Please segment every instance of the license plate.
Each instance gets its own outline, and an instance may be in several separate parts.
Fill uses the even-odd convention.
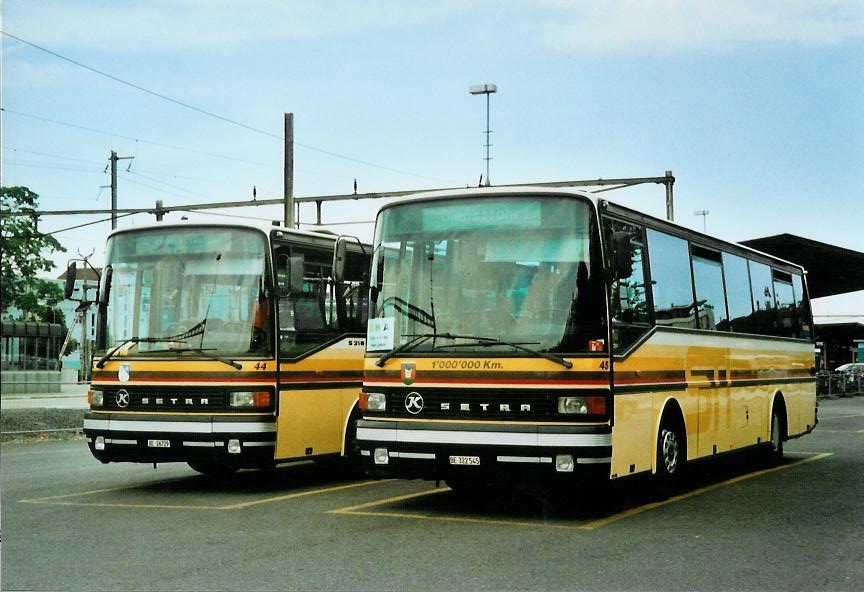
[[[160,439],[148,439],[148,447],[161,448],[170,448],[170,440]]]
[[[480,465],[480,456],[450,456],[449,461],[451,465]]]

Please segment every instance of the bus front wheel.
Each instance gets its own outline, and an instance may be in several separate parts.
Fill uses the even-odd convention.
[[[187,464],[195,471],[209,477],[223,478],[231,475],[239,470],[239,466],[233,463],[204,460],[190,460]]]

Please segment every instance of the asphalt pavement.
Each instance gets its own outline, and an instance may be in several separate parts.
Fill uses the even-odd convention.
[[[4,444],[0,449],[0,490],[2,494],[2,590],[658,590],[743,590],[858,591],[864,578],[864,524],[859,511],[864,492],[864,397],[820,401],[819,424],[813,434],[787,443],[785,462],[768,468],[754,455],[734,455],[696,468],[682,493],[662,500],[647,494],[637,481],[608,490],[525,492],[491,488],[470,496],[427,481],[376,481],[351,479],[322,464],[299,463],[271,471],[242,471],[228,480],[210,480],[181,465],[98,464],[81,440]]]

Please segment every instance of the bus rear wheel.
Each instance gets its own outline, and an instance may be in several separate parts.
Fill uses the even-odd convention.
[[[660,494],[666,496],[673,494],[680,486],[686,462],[686,451],[683,430],[674,423],[665,420],[661,425],[658,437],[656,455],[656,480]]]
[[[783,438],[784,440],[784,426],[780,411],[776,405],[772,410],[770,431],[770,438],[767,455],[768,461],[771,465],[777,465],[781,463],[783,459],[784,453]]]

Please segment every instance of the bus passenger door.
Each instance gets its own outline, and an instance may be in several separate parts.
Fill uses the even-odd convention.
[[[341,452],[341,426],[339,406],[339,391],[327,384],[327,378],[334,370],[330,352],[338,333],[335,310],[330,288],[333,250],[306,246],[291,245],[277,249],[275,263],[279,286],[278,315],[278,337],[280,361],[276,459],[281,460]]]

